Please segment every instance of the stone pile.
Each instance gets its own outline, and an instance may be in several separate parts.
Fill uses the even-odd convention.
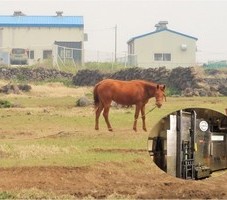
[[[51,80],[61,78],[66,78],[70,79],[74,76],[72,75],[74,74],[68,73],[54,69],[38,68],[34,68],[34,69],[18,67],[19,68],[13,68],[1,67],[0,70],[0,79],[10,80],[14,79],[30,81],[38,81]]]
[[[84,69],[86,70],[81,70],[77,72],[77,73],[73,78],[73,84],[79,86],[93,86],[100,81],[104,79],[106,75],[102,73],[98,70],[92,70]]]
[[[164,67],[160,68],[150,68],[146,69],[138,68],[129,68],[122,70],[116,72],[112,74],[107,74],[102,73],[98,70],[91,70],[87,69],[78,71],[78,72],[73,78],[73,84],[79,86],[93,86],[100,81],[106,78],[116,79],[121,80],[132,80],[139,79],[156,82],[160,83],[165,84],[168,82],[168,78],[170,74],[170,70],[168,70]]]
[[[213,94],[212,95],[210,89],[203,77],[203,73],[202,75],[196,68],[192,67],[185,68],[181,67],[177,67],[179,68],[174,68],[171,72],[170,76],[168,80],[168,86],[177,90],[177,91],[181,91],[181,95],[184,96],[213,96],[211,95],[217,96]]]
[[[215,72],[216,76],[215,78],[211,75],[212,73],[209,74],[209,78],[206,78],[207,74],[204,72],[193,67],[184,68],[182,67],[178,67],[171,70],[167,69],[164,66],[159,68],[150,68],[146,69],[138,68],[129,68],[116,72],[112,74],[103,74],[97,70],[93,71],[88,69],[79,71],[73,78],[73,83],[78,86],[94,86],[98,82],[106,78],[109,78],[121,80],[129,80],[140,79],[154,82],[162,84],[166,84],[167,88],[171,88],[179,92],[183,96],[214,96],[227,95],[227,73],[225,78],[218,77],[218,72]]]
[[[206,78],[204,79],[207,84],[208,85],[210,86],[210,90],[213,91],[219,91],[221,95],[222,93],[223,95],[227,96],[227,78]]]
[[[214,96],[227,95],[227,71],[223,70],[203,70],[193,67],[184,68],[182,67],[178,67],[171,70],[164,67],[154,68],[148,68],[146,69],[134,67],[135,68],[127,68],[123,70],[118,71],[114,73],[103,73],[98,70],[91,70],[87,69],[83,70],[79,70],[75,75],[54,69],[38,68],[21,68],[23,67],[14,68],[0,67],[0,79],[10,80],[15,79],[26,81],[45,81],[64,78],[72,81],[74,85],[79,86],[93,86],[100,81],[104,79],[109,78],[121,80],[129,80],[140,79],[155,82],[161,84],[166,84],[167,88],[177,91],[179,95],[186,96]]]
[[[140,79],[154,82],[158,83],[167,84],[169,75],[170,75],[170,70],[168,70],[164,67],[159,67],[161,68],[150,68],[146,69],[138,68],[130,68],[123,70],[121,70],[109,76],[111,78],[121,80],[129,80]]]
[[[29,92],[31,90],[31,86],[26,84],[22,85],[24,84],[15,85],[17,84],[12,84],[8,83],[10,84],[5,85],[0,88],[0,93],[11,94],[11,93],[16,94],[20,94],[22,92]]]

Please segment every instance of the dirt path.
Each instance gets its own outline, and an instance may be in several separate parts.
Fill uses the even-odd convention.
[[[35,188],[47,192],[53,192],[58,195],[70,194],[78,198],[90,197],[97,198],[106,198],[114,194],[124,198],[154,199],[159,198],[180,198],[190,199],[188,198],[216,199],[227,198],[227,172],[220,176],[198,181],[184,180],[174,178],[161,171],[154,165],[150,168],[142,171],[138,171],[134,169],[130,170],[125,170],[124,164],[114,163],[102,163],[97,166],[91,167],[29,167],[7,168],[0,168],[0,178],[1,176],[0,187],[2,191],[15,191],[25,189]],[[139,165],[146,165],[142,160],[138,160]]]

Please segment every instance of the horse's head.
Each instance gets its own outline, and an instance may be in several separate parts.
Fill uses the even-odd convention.
[[[166,101],[165,90],[165,85],[160,85],[158,84],[155,92],[156,104],[156,105],[159,109],[162,105],[164,97]]]

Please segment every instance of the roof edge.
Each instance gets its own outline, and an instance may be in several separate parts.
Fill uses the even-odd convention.
[[[84,24],[0,24],[0,27],[77,27],[84,28]]]
[[[0,15],[0,27],[82,27],[83,29],[84,25],[84,17],[82,16],[33,16],[8,16]]]
[[[127,41],[127,43],[129,43],[135,40],[136,39],[137,39],[150,35],[161,32],[166,31],[177,34],[183,36],[193,39],[197,41],[198,39],[198,38],[184,34],[176,31],[174,31],[170,29],[164,29],[160,30],[147,33],[142,35],[136,36]]]

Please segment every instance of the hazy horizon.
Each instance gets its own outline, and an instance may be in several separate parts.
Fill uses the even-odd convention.
[[[127,52],[127,41],[133,37],[155,31],[155,24],[163,20],[168,21],[167,27],[172,30],[198,38],[197,45],[197,62],[206,62],[210,60],[227,60],[227,11],[227,1],[203,0],[187,0],[183,1],[177,0],[172,1],[156,0],[135,0],[131,1],[123,0],[104,0],[56,0],[19,0],[2,0],[0,3],[0,15],[12,15],[15,10],[19,10],[28,15],[56,15],[55,11],[63,11],[63,15],[84,16],[84,32],[88,34],[88,40],[85,44],[85,49],[97,51],[110,52],[114,52],[115,44],[115,30],[114,28],[117,24],[117,52]]]

